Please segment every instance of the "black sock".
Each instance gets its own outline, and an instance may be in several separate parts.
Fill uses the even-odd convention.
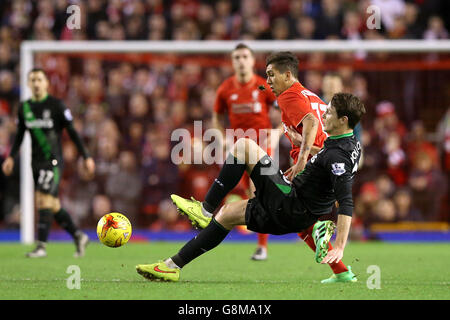
[[[218,245],[223,241],[230,231],[226,229],[221,225],[213,218],[207,227],[197,234],[197,236],[190,240],[175,256],[171,257],[172,261],[179,267],[181,268],[188,263],[204,253],[214,248]]]
[[[39,220],[37,230],[38,228],[38,241],[43,242],[47,242],[48,237],[53,220],[53,212],[49,209],[40,209],[39,211],[38,209],[39,216]]]
[[[246,168],[246,164],[239,161],[230,153],[227,158],[220,172],[218,177],[211,186],[203,202],[203,206],[208,212],[213,213],[218,207],[227,194],[238,184],[242,177],[244,173]]]
[[[75,237],[75,234],[78,229],[73,222],[72,218],[71,217],[65,209],[61,208],[54,216],[55,219],[58,224],[73,237]]]

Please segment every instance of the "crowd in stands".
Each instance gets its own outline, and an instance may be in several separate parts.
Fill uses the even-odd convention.
[[[173,193],[202,200],[221,166],[202,164],[174,164],[171,154],[175,143],[170,138],[174,129],[185,128],[192,130],[193,121],[203,120],[203,129],[209,128],[216,89],[224,79],[232,74],[231,66],[206,67],[194,62],[179,65],[135,63],[129,61],[105,60],[100,57],[71,57],[62,55],[38,54],[35,64],[47,71],[51,84],[51,93],[63,100],[73,113],[75,125],[96,162],[96,179],[90,180],[83,175],[75,146],[65,139],[64,144],[65,169],[60,187],[62,203],[78,223],[91,228],[102,214],[112,211],[123,212],[141,228],[185,230],[192,228],[186,219],[180,219],[168,196]],[[447,1],[393,0],[340,1],[330,0],[229,0],[207,1],[185,0],[168,1],[150,0],[73,1],[63,0],[16,0],[0,2],[0,162],[8,155],[15,133],[15,118],[19,101],[20,42],[24,40],[191,40],[308,39],[447,39],[449,24]],[[306,87],[320,95],[327,103],[334,91],[352,92],[364,101],[369,112],[358,133],[363,149],[363,160],[355,187],[355,227],[366,228],[377,222],[420,221],[440,221],[448,219],[448,200],[450,113],[448,106],[441,106],[434,123],[420,121],[417,110],[405,110],[409,104],[398,105],[398,101],[387,101],[380,88],[372,92],[371,85],[393,86],[385,79],[374,81],[370,74],[342,68],[333,73],[318,71],[303,71],[299,79]],[[0,173],[0,226],[17,228],[19,212],[19,165],[9,180]],[[368,6],[374,4],[381,8],[382,25],[380,30],[369,30],[364,23]],[[82,13],[81,27],[78,31],[66,28],[67,8],[71,3],[79,5]],[[284,137],[280,141],[280,167],[287,170],[289,142]],[[199,152],[202,141],[193,141],[193,153]]]

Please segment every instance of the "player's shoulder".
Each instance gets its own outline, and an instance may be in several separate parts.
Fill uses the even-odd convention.
[[[231,89],[234,85],[234,76],[231,76],[227,78],[219,85],[218,90],[227,90]]]
[[[278,102],[282,104],[283,103],[292,103],[290,102],[300,103],[305,104],[303,103],[309,102],[303,94],[302,95],[301,88],[303,88],[299,86],[298,83],[296,83],[280,94],[277,98]]]
[[[55,105],[59,107],[64,107],[64,103],[63,100],[52,95],[49,95],[47,99],[48,102]]]
[[[342,159],[349,160],[353,157],[359,156],[361,149],[360,142],[356,139],[354,135],[345,137],[337,138],[329,137],[325,143],[326,149],[326,154],[328,158]]]

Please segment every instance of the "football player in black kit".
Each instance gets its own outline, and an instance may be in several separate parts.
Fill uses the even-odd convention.
[[[72,116],[70,110],[65,107],[62,101],[48,94],[49,81],[43,69],[32,69],[28,75],[28,85],[31,90],[32,98],[20,104],[18,112],[18,130],[10,154],[3,163],[2,170],[7,177],[12,173],[14,165],[14,158],[18,152],[26,130],[30,132],[32,144],[32,168],[35,187],[36,204],[39,215],[37,242],[36,248],[31,252],[27,253],[27,257],[34,258],[47,256],[46,245],[53,219],[73,237],[76,247],[75,257],[83,257],[89,240],[87,235],[77,228],[68,212],[62,207],[58,198],[58,190],[63,168],[61,138],[64,127],[84,159],[84,168],[88,177],[93,177],[95,169],[95,162],[88,154],[79,136],[72,125]]]
[[[196,237],[191,240],[176,254],[166,260],[151,264],[136,265],[137,272],[149,280],[178,281],[181,268],[197,257],[219,245],[235,226],[245,224],[249,230],[277,235],[298,232],[310,229],[316,246],[315,261],[322,264],[337,262],[342,259],[351,224],[353,208],[352,186],[361,153],[361,146],[353,134],[353,129],[365,112],[364,104],[355,96],[345,93],[339,93],[334,95],[323,116],[324,130],[328,135],[323,148],[307,162],[304,170],[297,174],[292,182],[287,179],[270,158],[256,143],[249,139],[239,139],[232,149],[217,179],[218,183],[213,183],[204,201],[208,203],[208,207],[218,208],[228,192],[238,183],[245,169],[256,186],[255,198],[225,204],[212,219],[204,214],[203,202],[185,199],[172,194],[172,199],[182,213],[187,215],[192,222],[203,229]],[[339,205],[337,212],[337,232],[334,248],[330,249],[329,242],[335,227],[331,221],[318,221],[320,216],[331,212],[336,200]]]

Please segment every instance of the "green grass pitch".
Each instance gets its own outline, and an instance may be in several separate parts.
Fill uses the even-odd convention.
[[[319,281],[330,276],[332,272],[328,266],[314,263],[313,252],[303,243],[269,242],[269,260],[257,262],[249,259],[255,247],[255,243],[240,243],[226,242],[187,265],[182,271],[180,281],[176,283],[149,282],[135,272],[135,264],[154,262],[172,255],[184,244],[178,242],[130,243],[120,248],[109,248],[97,243],[90,244],[85,257],[81,259],[72,258],[74,247],[72,243],[58,242],[48,243],[48,258],[28,259],[24,255],[33,247],[18,244],[0,243],[0,299],[24,300],[31,299],[45,300],[98,299],[124,300],[129,299],[164,300],[256,300],[355,299],[450,299],[450,282],[449,278],[450,244],[392,244],[372,242],[366,243],[348,243],[343,262],[350,265],[359,278],[357,283],[323,285]],[[68,289],[67,280],[74,273],[66,273],[71,265],[79,267],[81,280],[79,289]],[[379,267],[380,289],[369,289],[366,283],[377,284],[371,280],[374,275],[370,270],[371,264]]]

